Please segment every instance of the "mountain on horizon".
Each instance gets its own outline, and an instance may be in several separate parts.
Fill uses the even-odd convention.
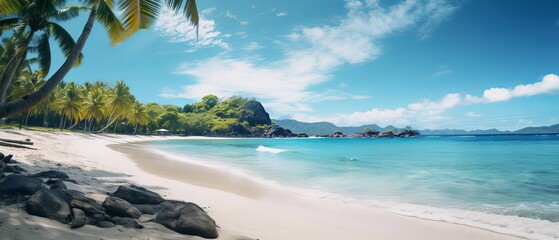
[[[292,132],[297,133],[303,132],[309,135],[329,135],[336,131],[339,131],[345,134],[362,133],[367,127],[382,132],[391,129],[395,131],[398,131],[402,129],[389,125],[385,127],[380,127],[379,125],[375,124],[364,125],[356,127],[341,127],[329,122],[313,122],[315,123],[302,122],[291,119],[285,119],[281,120],[272,120],[279,126],[290,129]],[[429,129],[419,130],[422,135],[481,135],[504,134],[552,134],[559,133],[559,124],[549,126],[531,127],[524,128],[514,131],[502,131],[494,128],[492,129],[480,130],[482,129],[475,130],[445,129],[437,129],[433,130]]]

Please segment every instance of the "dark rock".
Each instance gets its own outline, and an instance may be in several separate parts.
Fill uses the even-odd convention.
[[[53,192],[53,190],[41,189],[34,194],[29,198],[27,202],[26,209],[29,214],[38,216],[45,217],[57,220],[63,223],[68,223],[71,219],[71,212],[69,207],[67,203]]]
[[[339,138],[344,137],[344,134],[342,132],[338,131],[334,132],[330,137],[335,138]]]
[[[142,214],[138,209],[134,207],[128,202],[127,201],[117,197],[107,197],[103,203],[103,207],[105,208],[105,212],[112,215],[116,216],[125,217],[139,218]]]
[[[5,165],[3,172],[8,173],[16,173],[20,174],[26,172],[27,172],[27,170],[17,165]]]
[[[265,125],[269,125],[271,124],[271,120],[268,113],[266,111],[260,102],[254,100],[250,100],[245,103],[243,113],[240,118],[240,121],[247,121],[249,125],[250,126]]]
[[[110,217],[104,214],[90,214],[92,215],[87,215],[86,222],[86,224],[91,225],[95,225],[99,222],[102,221],[106,221],[110,219]]]
[[[265,137],[271,138],[278,137],[291,137],[291,131],[287,129],[285,129],[277,125],[273,125],[269,127],[265,134]]]
[[[4,154],[0,152],[0,159],[2,159],[3,160],[5,156]]]
[[[132,204],[132,206],[136,207],[143,214],[148,214],[152,215],[155,214],[155,207],[154,205],[140,204]]]
[[[161,205],[161,210],[156,217],[155,222],[161,224],[170,229],[179,233],[200,236],[206,238],[217,238],[218,236],[216,225],[214,220],[206,214],[204,210],[194,203],[186,203],[166,202]]]
[[[308,138],[309,136],[305,133],[301,133],[303,132],[299,133],[298,132],[297,137],[302,138]]]
[[[133,185],[129,186],[119,186],[116,192],[113,193],[113,196],[123,199],[130,203],[135,204],[159,204],[165,201],[160,195],[154,192],[148,190],[142,187]]]
[[[117,225],[118,225],[122,226],[126,228],[138,229],[142,229],[145,228],[134,219],[132,218],[123,217],[125,218],[120,218],[116,221],[113,222]]]
[[[82,210],[88,214],[105,214],[103,207],[92,199],[89,201],[84,201],[76,199],[72,199],[70,205],[75,208],[78,208]]]
[[[52,170],[48,170],[50,171],[46,171],[38,173],[34,175],[33,176],[33,177],[50,178],[61,178],[66,179],[70,177],[65,173],[60,171]]]
[[[109,228],[117,226],[113,223],[108,221],[100,221],[96,223],[96,226],[100,228]]]
[[[86,216],[84,212],[80,209],[76,208],[72,208],[72,213],[73,219],[71,223],[71,227],[72,229],[77,228],[79,228],[85,225],[86,223]]]
[[[55,181],[51,184],[50,190],[51,189],[67,189],[67,188],[66,184],[61,180],[59,179]]]
[[[385,138],[391,138],[395,137],[394,133],[391,131],[388,131],[384,132],[379,135],[378,136],[378,137]]]
[[[9,155],[8,155],[2,158],[2,161],[5,163],[10,163],[13,157],[13,155],[11,154]]]
[[[14,193],[26,195],[30,195],[42,189],[42,183],[40,180],[26,176],[12,174],[3,179],[0,183],[0,193]]]

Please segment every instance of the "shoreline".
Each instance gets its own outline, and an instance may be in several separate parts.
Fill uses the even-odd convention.
[[[470,226],[466,224],[446,222],[442,220],[438,220],[408,215],[404,213],[392,212],[377,206],[366,206],[356,203],[349,203],[339,199],[319,199],[319,197],[310,196],[296,192],[291,192],[290,188],[282,185],[270,184],[251,179],[247,176],[239,175],[218,167],[204,165],[188,156],[168,156],[172,153],[161,153],[155,149],[150,149],[141,142],[118,144],[109,146],[111,149],[122,152],[135,159],[134,162],[142,169],[152,174],[162,173],[162,169],[153,169],[148,166],[153,165],[150,160],[143,158],[143,156],[159,156],[159,160],[165,162],[172,163],[174,167],[167,167],[166,173],[172,173],[166,177],[203,187],[209,187],[218,190],[223,191],[247,198],[277,203],[280,197],[282,201],[291,203],[312,202],[320,201],[330,206],[342,207],[359,209],[364,212],[370,211],[375,214],[383,214],[390,215],[397,218],[410,218],[415,220],[432,222],[438,224],[449,224],[474,229],[474,231],[486,231],[514,239],[525,239],[514,235],[503,233],[480,227]],[[207,177],[201,179],[201,175],[176,177],[172,172],[179,172],[186,168],[186,176],[193,171],[201,171],[205,174],[209,174],[210,178],[217,177],[217,179],[212,179],[208,181]],[[389,239],[416,239],[414,238],[396,238]],[[178,158],[187,159],[189,161],[182,161]],[[453,239],[461,239],[456,236],[452,236]],[[477,238],[464,238],[467,239],[479,239]],[[492,237],[489,239],[501,239]]]
[[[367,239],[522,239],[521,238],[468,226],[403,216],[380,210],[349,203],[342,203],[329,199],[315,199],[274,188],[246,179],[227,171],[185,163],[192,175],[182,178],[182,174],[169,174],[168,168],[149,165],[163,163],[173,167],[173,161],[148,150],[123,152],[115,151],[114,145],[119,144],[121,149],[125,146],[133,146],[145,140],[187,139],[182,137],[102,135],[71,133],[50,133],[30,131],[3,131],[2,135],[11,135],[15,138],[29,137],[36,142],[36,147],[40,150],[27,150],[0,148],[1,152],[13,152],[17,159],[30,165],[45,168],[55,168],[52,164],[63,164],[74,170],[68,174],[80,182],[88,183],[87,193],[107,192],[116,188],[116,184],[131,183],[143,185],[167,198],[194,202],[205,208],[209,215],[214,218],[219,226],[220,239]],[[73,235],[84,231],[83,239],[88,239],[85,234],[99,234],[109,239],[119,239],[119,230],[113,229],[98,231],[92,227],[77,231],[71,231]],[[20,234],[24,239],[42,235],[40,230],[31,230],[23,234],[19,229],[4,222],[0,227],[1,232]],[[30,216],[21,216],[17,221],[38,222],[40,226],[50,225],[57,229],[61,228],[60,224],[54,221]],[[123,232],[133,236],[145,236],[148,230],[144,231],[127,230]],[[155,235],[151,239],[173,239],[175,238]],[[183,172],[176,166],[173,170]],[[5,211],[7,207],[1,207],[0,211]]]

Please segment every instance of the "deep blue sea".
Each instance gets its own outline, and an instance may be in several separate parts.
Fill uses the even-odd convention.
[[[224,166],[288,187],[357,203],[373,205],[401,214],[468,225],[535,239],[559,239],[559,135],[546,136],[507,136],[423,137],[404,139],[339,139],[319,138],[297,139],[217,139],[156,141],[148,143],[155,148],[175,155],[202,159],[204,164]]]

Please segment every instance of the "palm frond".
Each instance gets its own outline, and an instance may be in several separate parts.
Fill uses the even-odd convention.
[[[190,24],[191,24],[196,27],[196,32],[198,36],[199,26],[199,16],[196,1],[194,0],[186,0],[186,4],[184,4],[184,7],[183,12],[185,17],[189,20]],[[184,0],[166,0],[166,6],[178,13],[179,9],[180,10],[183,5]]]
[[[88,11],[89,9],[90,8],[79,6],[73,6],[69,7],[59,10],[54,17],[56,20],[61,21],[66,21],[75,18],[79,16],[80,12]]]
[[[50,36],[53,36],[54,38],[58,43],[63,52],[65,57],[68,57],[70,54],[75,45],[75,42],[71,35],[62,27],[56,23],[53,22],[49,22],[46,29]],[[83,58],[83,56],[80,52],[80,55],[74,65],[74,67],[80,65]]]
[[[110,41],[113,46],[118,44],[123,41],[127,38],[125,29],[122,23],[114,13],[113,10],[114,9],[112,0],[102,0],[99,4],[98,12],[96,18],[105,28],[109,37]]]
[[[157,17],[161,6],[158,0],[120,0],[119,4],[119,8],[124,11],[122,17],[124,26],[130,36],[131,35],[140,29],[144,29],[148,28],[153,24]]]
[[[1,0],[0,3],[0,16],[7,16],[16,15],[23,11],[26,7],[24,3],[24,1],[18,0]]]
[[[51,54],[49,40],[49,36],[46,34],[42,34],[39,38],[37,50],[38,54],[37,60],[38,58],[39,67],[44,74],[47,75],[50,69],[51,63]]]
[[[21,20],[20,18],[9,18],[5,19],[1,19],[0,22],[0,33],[4,30],[10,28],[11,28],[18,24]]]

